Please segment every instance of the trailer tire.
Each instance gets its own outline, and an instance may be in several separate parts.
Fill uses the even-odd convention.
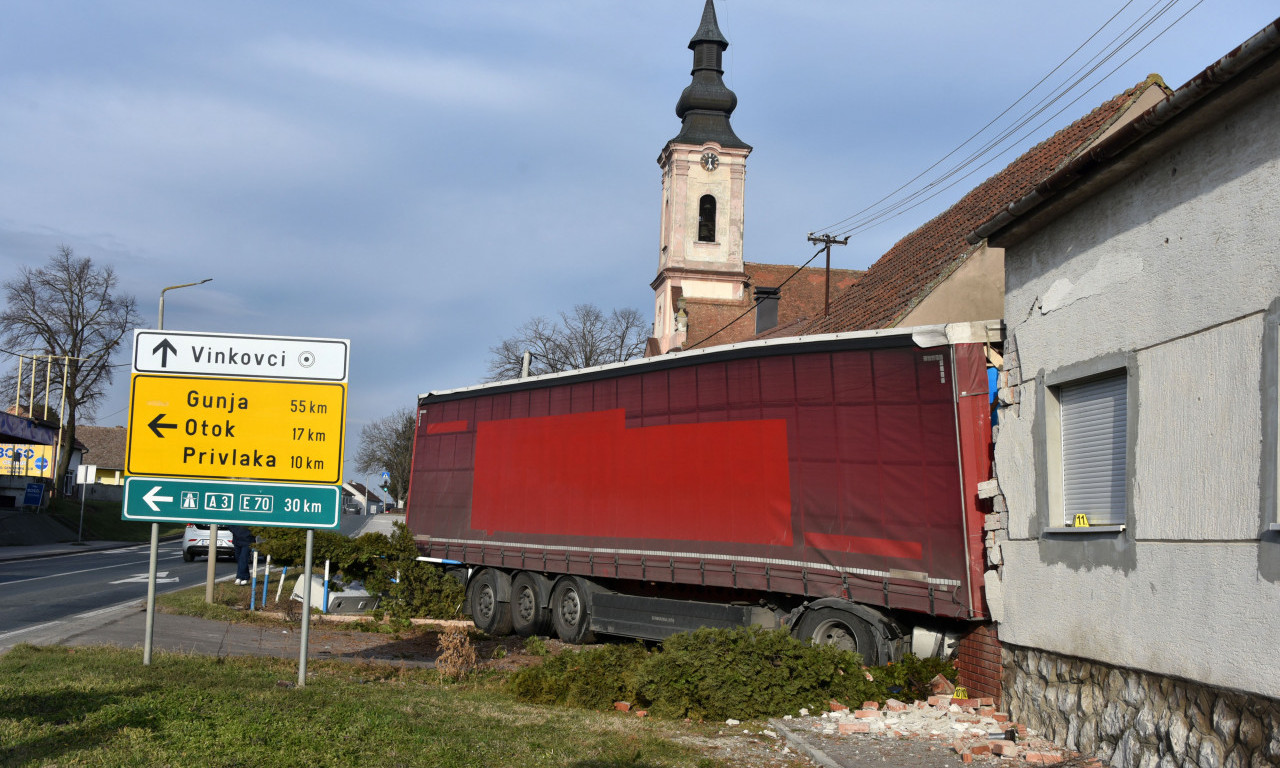
[[[816,645],[828,645],[860,653],[866,666],[880,666],[891,660],[891,650],[878,628],[866,619],[850,611],[837,607],[817,607],[805,613],[793,633],[801,640],[807,640]]]
[[[575,577],[563,577],[556,584],[552,591],[549,605],[553,627],[558,638],[566,643],[575,644],[590,643],[594,641],[594,635],[590,629],[591,592],[589,582]]]
[[[470,614],[477,629],[489,635],[500,636],[509,634],[512,628],[511,611],[508,601],[510,590],[510,578],[506,573],[492,569],[485,569],[475,576],[467,586],[467,600]]]
[[[549,584],[544,577],[522,571],[515,576],[512,581],[510,604],[513,631],[520,636],[543,635],[549,634],[551,626],[551,615],[548,609],[547,593]]]

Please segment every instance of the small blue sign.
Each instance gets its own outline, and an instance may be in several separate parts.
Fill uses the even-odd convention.
[[[38,470],[43,471],[49,466],[48,460],[43,457],[39,457],[34,462],[35,466]]]
[[[43,498],[45,485],[42,483],[28,483],[25,489],[25,493],[23,503],[24,506],[40,506]]]
[[[381,478],[383,482],[389,481],[389,472],[387,471],[383,471],[381,475]]]

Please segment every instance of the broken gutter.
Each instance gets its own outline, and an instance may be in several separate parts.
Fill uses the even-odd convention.
[[[1169,123],[1280,47],[1280,19],[1277,19],[1197,75],[1164,99],[1102,141],[1066,164],[1035,187],[1030,193],[1008,205],[1005,209],[967,235],[966,241],[975,245],[1013,224],[1017,220],[1067,189],[1081,178],[1104,166],[1135,143]]]

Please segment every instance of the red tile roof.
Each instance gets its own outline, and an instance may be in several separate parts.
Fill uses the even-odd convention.
[[[1030,150],[965,195],[950,208],[900,240],[865,272],[858,282],[832,300],[831,316],[817,318],[802,329],[807,334],[893,327],[977,246],[968,245],[965,236],[1008,204],[1023,197],[1060,166],[1071,160],[1114,123],[1134,101],[1153,85],[1169,91],[1159,77],[1154,75],[1116,96]]]
[[[754,304],[754,287],[777,287],[787,280],[779,295],[778,318],[780,327],[822,314],[824,303],[826,274],[823,267],[808,267],[791,277],[798,270],[797,266],[745,262],[746,285],[742,299],[734,301],[685,298],[688,321],[685,349],[704,345],[700,343],[714,333],[705,345],[719,345],[739,342],[755,337],[755,316],[753,311],[746,311]],[[857,270],[831,269],[831,301],[857,281],[863,273]]]

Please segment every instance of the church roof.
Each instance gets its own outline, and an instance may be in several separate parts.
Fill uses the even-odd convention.
[[[729,118],[737,104],[737,95],[723,83],[722,54],[729,44],[718,27],[713,0],[706,0],[700,24],[689,44],[693,54],[692,83],[683,90],[676,106],[676,114],[682,121],[682,128],[679,134],[669,142],[696,145],[713,142],[723,147],[740,148],[750,150],[750,146],[737,137],[730,125]]]

